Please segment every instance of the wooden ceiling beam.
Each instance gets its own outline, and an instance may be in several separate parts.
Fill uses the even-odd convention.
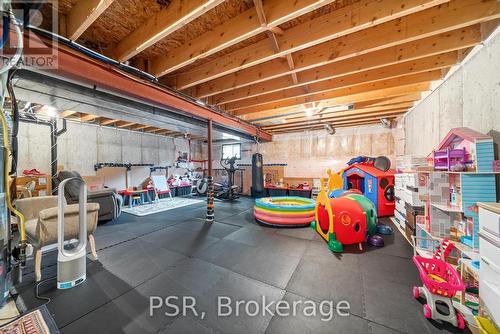
[[[83,122],[87,122],[92,121],[100,117],[96,115],[86,114],[84,114],[80,116],[80,121]]]
[[[132,130],[137,131],[142,130],[149,127],[148,125],[137,124],[137,125],[132,127]]]
[[[103,126],[108,126],[113,124],[117,122],[118,122],[118,120],[110,119],[104,119],[106,120],[102,120],[98,123]]]
[[[70,110],[66,110],[62,112],[59,115],[60,118],[66,118],[73,115],[77,113],[76,111]]]
[[[261,41],[235,51],[196,67],[185,73],[181,73],[170,83],[178,89],[182,90],[261,63],[284,56],[289,53],[295,52],[349,34],[418,12],[430,7],[447,2],[449,0],[379,0],[375,2],[371,0],[361,0],[286,30],[283,35],[277,37],[280,48],[280,53],[271,52],[267,46],[267,41]]]
[[[301,95],[277,101],[246,107],[232,111],[232,114],[239,116],[249,113],[253,113],[263,110],[268,110],[292,106],[314,102],[324,102],[321,100],[327,100],[335,98],[344,98],[345,102],[339,104],[347,104],[357,102],[355,101],[349,101],[347,97],[357,94],[389,88],[402,87],[422,83],[427,83],[441,78],[441,70],[435,70],[433,71],[409,75],[357,85],[355,86],[329,90],[305,96]]]
[[[284,134],[293,132],[308,131],[320,130],[324,129],[325,124],[321,124],[323,125],[298,128],[290,129],[283,129],[278,131],[274,131],[270,132],[274,135],[277,134]],[[338,124],[333,127],[337,128],[352,127],[360,126],[378,124],[380,124],[380,120],[376,119],[373,120],[358,121],[354,121],[349,123],[342,124]]]
[[[328,109],[324,110],[320,113],[317,113],[312,116],[306,116],[304,112],[299,115],[289,115],[277,116],[271,119],[267,119],[255,121],[253,121],[254,124],[258,124],[261,126],[271,126],[275,124],[265,124],[271,121],[276,121],[281,119],[286,121],[286,124],[300,123],[305,121],[320,120],[327,120],[333,117],[349,116],[354,115],[359,115],[376,112],[381,112],[390,110],[401,109],[409,109],[414,103],[414,101],[409,101],[390,105],[373,107],[361,108],[356,108],[344,111],[339,111],[329,112]]]
[[[415,93],[411,94],[400,96],[385,98],[368,101],[359,102],[355,104],[355,108],[364,108],[384,106],[394,104],[407,102],[411,101],[411,102],[420,100],[421,98],[421,94],[419,93]]]
[[[362,119],[376,117],[388,117],[396,115],[399,115],[408,111],[408,108],[398,108],[396,109],[392,109],[380,111],[373,112],[361,113],[356,114],[352,113],[350,115],[342,116],[338,116],[325,118],[313,119],[308,120],[299,122],[288,122],[281,124],[263,126],[263,129],[267,131],[269,130],[273,130],[292,127],[298,127],[306,125],[311,125],[331,123],[343,121],[349,121]]]
[[[150,18],[118,43],[112,52],[113,57],[122,63],[131,58],[194,20],[220,4],[225,0],[200,0],[196,1],[172,0],[168,6],[160,11]]]
[[[331,63],[296,73],[298,80],[297,85],[286,75],[291,72],[285,70],[284,75],[273,79],[248,85],[248,82],[263,80],[257,73],[250,73],[249,69],[238,73],[237,77],[231,79],[235,86],[243,84],[245,86],[211,96],[214,104],[221,104],[240,100],[251,97],[286,89],[300,85],[304,85],[345,75],[378,68],[418,59],[473,46],[481,42],[480,24],[410,42]],[[217,80],[206,84],[210,86],[211,92],[224,90],[225,84],[218,85]],[[201,92],[203,84],[197,91]],[[248,70],[248,75],[242,73]]]
[[[116,124],[117,129],[118,128],[125,128],[138,124],[135,122],[131,122],[121,121]]]
[[[319,94],[319,97],[315,97],[319,101],[321,101],[320,107],[334,106],[378,99],[404,95],[426,91],[430,88],[430,82],[421,82],[419,83],[380,88],[384,85],[376,84],[370,84],[372,88],[366,87],[366,90],[359,92],[353,92],[350,95],[348,90],[343,91],[338,97],[327,98],[328,94]],[[238,116],[242,116],[242,119],[247,119],[246,115],[248,114],[248,118],[260,118],[278,115],[283,112],[283,109],[300,106],[308,102],[312,102],[302,97],[300,98],[292,99],[289,101],[284,101],[261,106],[248,108],[248,110],[244,109],[238,110],[234,114]]]
[[[210,31],[190,41],[189,43],[168,52],[168,54],[157,57],[153,59],[151,67],[152,74],[158,77],[162,76],[192,63],[197,60],[206,57],[258,34],[287,21],[304,14],[333,1],[334,0],[297,0],[293,1],[271,0],[267,0],[263,5],[265,13],[267,13],[267,26],[262,26],[255,7],[251,8]]]
[[[265,129],[272,132],[277,131],[292,130],[301,129],[309,127],[322,126],[329,124],[335,127],[343,125],[348,125],[355,124],[361,122],[365,122],[372,121],[375,123],[380,123],[380,118],[387,118],[391,119],[403,115],[408,110],[400,110],[392,113],[388,113],[387,115],[382,115],[382,114],[365,117],[345,119],[333,120],[325,122],[303,123],[302,125],[298,125],[287,127],[286,126],[279,128],[270,129],[264,128]]]
[[[411,61],[379,68],[344,76],[318,82],[308,85],[308,92],[304,91],[303,87],[295,87],[287,90],[283,90],[229,103],[224,105],[224,110],[231,111],[283,100],[295,97],[312,95],[326,91],[348,87],[394,78],[420,73],[432,71],[444,68],[448,68],[457,63],[458,56],[456,50],[442,55],[428,57],[415,61]],[[440,78],[443,73],[439,73]]]
[[[78,0],[76,4],[71,9],[69,13],[67,14],[65,19],[66,23],[66,36],[71,40],[77,40],[90,26],[115,0]]]
[[[353,110],[362,110],[364,111],[369,110],[373,111],[378,110],[382,110],[385,108],[390,108],[403,105],[412,104],[421,99],[421,93],[412,93],[404,95],[386,98],[364,101],[353,103]],[[244,115],[243,118],[248,121],[260,125],[269,120],[273,119],[273,120],[285,118],[288,120],[302,119],[305,112],[296,107],[291,107],[284,110],[282,109],[280,113],[276,113],[275,115],[266,117],[260,117],[258,113]],[[342,115],[351,111],[351,110],[346,111],[339,111],[334,113]],[[331,114],[331,112],[323,111],[320,113],[323,115]],[[322,107],[318,104],[316,108],[320,108]]]

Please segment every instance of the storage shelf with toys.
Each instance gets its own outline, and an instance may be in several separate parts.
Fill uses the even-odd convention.
[[[402,180],[411,179],[408,185],[403,182],[395,197],[401,196],[406,202],[411,201],[412,205],[424,208],[422,215],[415,220],[414,234],[411,239],[415,254],[425,257],[432,257],[443,243],[451,243],[455,246],[447,261],[456,267],[466,287],[463,293],[457,295],[458,302],[475,314],[480,311],[479,282],[481,278],[480,262],[481,258],[479,250],[480,243],[478,202],[497,202],[496,177],[499,172],[494,171],[494,154],[492,138],[467,128],[452,129],[429,157],[429,165],[416,167],[414,173],[401,176]],[[402,223],[401,214],[395,218],[400,224],[395,225],[408,240],[408,228],[400,225],[409,225],[408,214]],[[408,211],[411,206],[396,205],[402,210]]]

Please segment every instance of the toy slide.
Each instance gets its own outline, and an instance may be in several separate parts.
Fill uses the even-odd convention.
[[[314,219],[315,215],[315,201],[311,199],[307,198],[292,196],[285,196],[283,197],[271,197],[256,199],[254,209],[254,216],[257,221],[263,224],[273,226],[289,226],[287,227],[309,226]]]

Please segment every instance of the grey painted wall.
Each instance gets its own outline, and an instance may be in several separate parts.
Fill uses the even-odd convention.
[[[405,128],[406,138],[405,153],[422,156],[430,153],[451,128],[458,127],[468,127],[493,136],[496,144],[496,151],[498,160],[498,145],[500,141],[500,33],[496,32],[482,47],[479,51],[462,64],[458,70],[413,109],[405,118]]]

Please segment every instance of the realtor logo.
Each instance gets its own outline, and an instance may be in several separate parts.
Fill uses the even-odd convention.
[[[44,30],[58,35],[59,20],[58,19],[57,1],[52,1],[49,3],[43,0],[11,0],[12,10],[12,15],[3,17],[1,24],[1,44],[4,47],[0,50],[1,62],[1,67],[16,65],[19,67],[26,67],[46,69],[57,69],[58,50],[55,46],[57,40],[48,34],[42,37],[34,31],[36,28]],[[21,52],[21,58],[17,57]],[[22,45],[20,42],[20,37],[22,40]]]

